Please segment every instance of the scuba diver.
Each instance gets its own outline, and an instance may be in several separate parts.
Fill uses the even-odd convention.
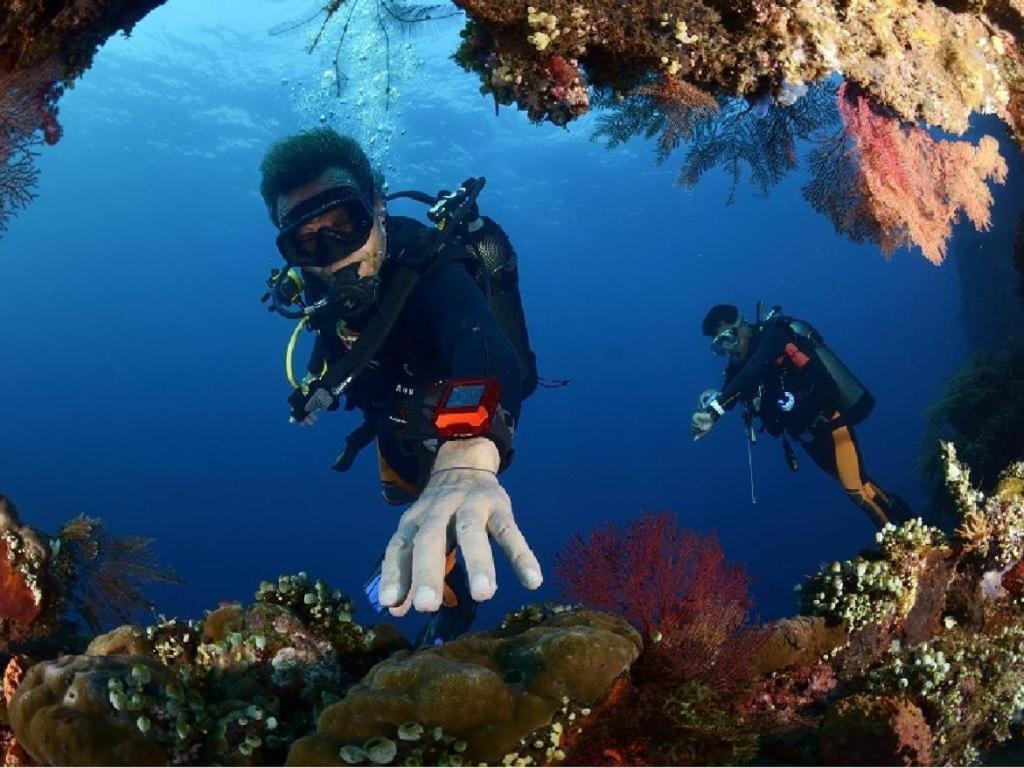
[[[286,371],[294,389],[289,399],[292,422],[310,427],[324,411],[359,409],[364,421],[349,437],[333,468],[346,472],[360,450],[375,441],[384,499],[390,504],[408,504],[366,589],[375,607],[401,617],[411,609],[434,613],[416,644],[438,644],[469,629],[477,602],[491,599],[497,587],[489,536],[503,549],[522,585],[532,590],[542,585],[541,567],[514,519],[511,502],[498,477],[511,461],[521,402],[538,384],[519,294],[516,254],[502,228],[478,211],[475,200],[485,180],[469,179],[454,192],[383,194],[383,180],[357,142],[326,127],[282,138],[270,146],[261,164],[261,193],[277,231],[276,245],[286,265],[272,272],[264,299],[273,311],[298,321],[286,354]],[[430,227],[412,218],[389,215],[386,202],[402,196],[428,204]],[[295,343],[304,327],[316,335],[306,374],[296,382],[291,363]]]
[[[716,355],[730,356],[722,391],[709,389],[700,394],[699,407],[691,419],[691,431],[696,441],[706,436],[726,411],[742,403],[749,442],[757,440],[753,418],[761,420],[761,430],[782,439],[785,457],[791,470],[798,470],[798,461],[788,437],[798,441],[819,467],[839,481],[849,496],[879,528],[888,523],[898,524],[913,516],[906,504],[897,495],[884,491],[865,474],[853,426],[867,418],[875,403],[873,396],[832,351],[810,323],[783,315],[778,305],[766,312],[759,302],[755,325],[745,321],[736,305],[717,305],[708,312],[702,323],[702,333],[712,339],[711,346]]]

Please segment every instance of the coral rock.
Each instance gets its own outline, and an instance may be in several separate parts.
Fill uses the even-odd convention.
[[[134,712],[117,712],[111,705],[108,681],[114,678],[123,679],[131,676],[133,667],[143,666],[149,670],[150,680],[166,683],[171,677],[162,666],[141,657],[113,657],[68,656],[58,660],[41,663],[31,668],[15,694],[10,706],[10,718],[17,740],[37,763],[55,765],[165,765],[169,759],[162,746],[146,738],[137,726]]]
[[[106,633],[98,636],[92,640],[85,651],[87,655],[98,656],[124,655],[131,656],[150,656],[153,652],[153,644],[138,627],[131,625],[124,625]]]
[[[641,650],[640,635],[622,619],[589,611],[559,613],[526,630],[470,634],[436,648],[398,654],[376,666],[343,700],[323,711],[316,734],[296,742],[289,754],[288,765],[341,765],[340,749],[377,737],[394,738],[400,726],[411,721],[464,741],[466,761],[499,761],[535,730],[548,726],[556,712],[569,700],[585,706],[598,702],[616,677],[628,669]]]
[[[848,635],[846,629],[842,624],[831,625],[822,617],[799,616],[773,622],[766,628],[768,634],[754,661],[754,665],[758,673],[764,675],[792,666],[805,666],[813,663],[832,650],[846,644]]]
[[[827,765],[931,765],[932,734],[921,710],[911,702],[890,697],[876,697],[856,695],[842,701],[831,710],[823,722],[821,733],[821,761]]]
[[[43,597],[41,589],[41,574],[48,557],[48,549],[36,532],[21,524],[15,506],[0,494],[0,620],[15,624],[5,632],[16,638],[39,618],[43,610]]]

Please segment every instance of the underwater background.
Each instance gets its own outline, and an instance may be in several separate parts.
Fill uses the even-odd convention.
[[[713,169],[692,190],[674,186],[678,156],[658,167],[653,143],[636,140],[612,150],[591,139],[598,116],[588,115],[566,129],[530,123],[525,114],[478,95],[478,82],[448,58],[457,45],[459,24],[440,22],[422,35],[392,40],[391,67],[397,92],[384,110],[385,55],[372,29],[349,33],[350,78],[335,99],[328,52],[302,53],[311,24],[286,32],[281,23],[304,18],[311,4],[265,0],[223,3],[178,0],[149,14],[127,39],[112,39],[60,105],[65,137],[40,155],[41,192],[0,241],[5,266],[0,387],[0,485],[36,527],[51,530],[76,513],[103,518],[110,530],[153,537],[160,560],[185,578],[185,586],[156,585],[148,592],[163,614],[193,616],[222,600],[247,599],[257,581],[301,569],[355,596],[401,513],[381,501],[372,450],[345,476],[329,468],[358,417],[330,413],[311,431],[288,424],[282,353],[291,327],[257,303],[269,270],[278,264],[270,221],[257,192],[259,160],[274,138],[323,122],[360,138],[382,164],[391,189],[448,189],[474,174],[489,179],[479,205],[506,229],[519,254],[522,294],[542,376],[573,380],[565,390],[539,390],[524,406],[515,462],[504,478],[520,525],[549,578],[538,597],[521,590],[499,554],[498,596],[479,610],[478,628],[531,599],[556,598],[551,565],[570,534],[644,511],[671,511],[685,528],[716,531],[728,559],[748,564],[757,613],[766,620],[794,612],[792,587],[825,561],[848,559],[875,540],[871,522],[802,453],[799,473],[788,471],[778,442],[767,438],[753,447],[756,504],[752,503],[743,428],[734,414],[700,444],[690,440],[689,419],[701,389],[719,384],[724,361],[711,355],[699,323],[712,303],[736,303],[749,314],[759,298],[813,323],[879,400],[873,415],[856,430],[868,474],[921,510],[927,501],[917,473],[923,411],[968,356],[958,258],[1009,251],[1023,202],[1020,155],[995,119],[975,125],[996,136],[1011,168],[1006,185],[994,185],[993,229],[981,235],[961,222],[940,268],[903,249],[887,262],[874,244],[851,244],[800,197],[806,171],[793,172],[765,198],[744,179],[729,206],[729,176]],[[414,204],[400,203],[395,212],[423,215]],[[370,621],[370,609],[357,599],[358,619]],[[999,312],[990,321],[1003,328],[1014,320]],[[412,637],[418,619],[399,624]]]

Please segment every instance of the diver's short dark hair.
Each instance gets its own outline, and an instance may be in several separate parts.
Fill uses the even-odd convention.
[[[315,179],[329,168],[340,168],[349,172],[355,179],[362,193],[371,198],[381,191],[383,180],[373,169],[367,156],[356,140],[325,127],[308,130],[275,141],[266,152],[260,166],[261,176],[260,192],[267,206],[271,218],[275,225],[279,225],[277,203],[279,196]]]
[[[719,304],[713,307],[709,310],[702,323],[702,333],[706,336],[713,337],[721,324],[732,324],[736,323],[740,316],[739,308],[734,305]]]

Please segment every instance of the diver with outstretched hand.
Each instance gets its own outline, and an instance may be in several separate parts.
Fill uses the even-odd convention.
[[[764,431],[783,440],[785,459],[794,472],[799,464],[788,437],[798,441],[819,467],[840,481],[847,494],[879,528],[889,522],[897,524],[912,516],[905,502],[896,495],[883,490],[865,474],[853,426],[867,418],[875,403],[873,396],[833,352],[810,323],[783,315],[777,306],[766,313],[759,304],[756,323],[747,323],[736,306],[718,304],[708,312],[702,323],[702,333],[712,339],[711,348],[716,354],[730,357],[721,391],[710,389],[701,393],[698,409],[691,418],[691,431],[696,441],[706,436],[726,411],[742,403],[749,441],[757,438],[753,420],[758,418]]]
[[[384,499],[392,504],[411,504],[401,516],[367,591],[396,617],[415,610],[436,613],[418,640],[421,645],[445,641],[469,628],[477,601],[489,600],[498,588],[489,537],[501,547],[523,586],[534,590],[542,584],[542,569],[515,521],[511,502],[498,476],[511,460],[522,400],[537,386],[535,359],[530,349],[519,293],[516,256],[502,228],[477,210],[476,199],[484,180],[471,178],[454,192],[384,194],[382,180],[357,142],[330,129],[316,129],[282,139],[271,145],[262,163],[261,193],[279,233],[275,242],[287,265],[271,274],[265,299],[273,310],[298,321],[286,362],[294,388],[290,399],[292,421],[310,427],[325,410],[361,410],[365,422],[349,436],[334,468],[347,471],[360,449],[375,441]],[[295,341],[303,327],[315,332],[314,348],[303,380],[295,381],[290,362]],[[431,227],[412,218],[388,215],[387,200],[405,196],[428,204]]]

